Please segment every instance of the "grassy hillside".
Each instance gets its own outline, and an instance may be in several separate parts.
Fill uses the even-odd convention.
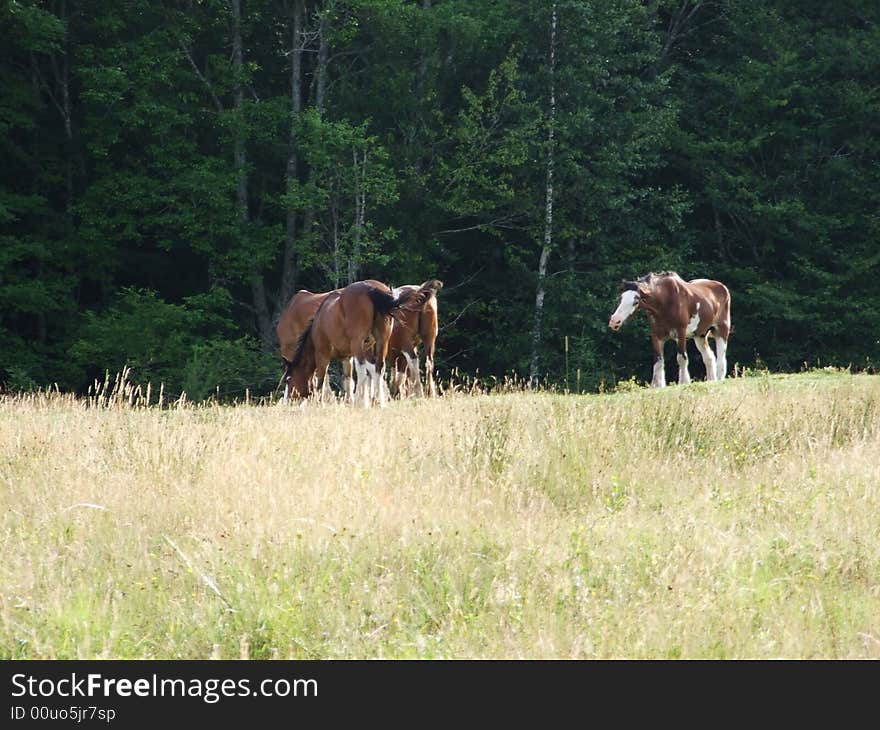
[[[409,401],[367,411],[337,405],[137,408],[121,405],[97,409],[58,395],[0,399],[0,550],[0,657],[296,658],[401,657],[880,657],[880,377],[821,371],[792,376],[759,376],[706,384],[588,396],[516,393],[490,396],[451,395],[432,402]]]

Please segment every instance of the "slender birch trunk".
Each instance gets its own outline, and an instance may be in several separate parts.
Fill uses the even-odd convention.
[[[549,68],[550,74],[550,99],[546,167],[545,210],[545,225],[543,243],[539,260],[532,341],[532,349],[530,369],[530,382],[533,386],[537,384],[539,371],[539,356],[542,333],[542,324],[547,268],[552,246],[554,152],[556,107],[555,90],[555,64],[557,13],[557,6],[555,1],[552,7]]]

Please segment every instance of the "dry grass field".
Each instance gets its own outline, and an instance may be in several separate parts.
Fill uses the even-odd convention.
[[[79,401],[58,394],[0,398],[0,657],[14,658],[880,658],[880,377],[817,371],[792,376],[755,375],[715,384],[581,396],[541,393],[451,395],[432,401],[407,401],[368,411],[339,405],[131,407],[125,400]]]

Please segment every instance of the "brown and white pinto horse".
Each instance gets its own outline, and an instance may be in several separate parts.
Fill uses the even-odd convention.
[[[629,318],[640,309],[646,311],[651,327],[651,338],[655,356],[651,387],[664,387],[666,383],[663,354],[663,346],[668,339],[674,339],[678,345],[679,384],[690,383],[686,345],[687,338],[693,338],[701,355],[706,368],[707,380],[724,380],[727,372],[726,350],[731,330],[730,307],[730,295],[726,286],[720,282],[706,279],[696,279],[686,282],[674,272],[664,272],[657,274],[651,273],[634,281],[622,281],[620,303],[610,318],[608,327],[617,332]],[[716,339],[716,353],[712,352],[707,339],[710,334]]]
[[[396,298],[385,284],[374,280],[353,283],[342,289],[329,294],[319,306],[314,316],[300,337],[296,351],[287,369],[287,378],[294,391],[301,396],[310,395],[312,375],[317,374],[316,390],[320,393],[323,389],[327,368],[330,361],[353,358],[357,376],[356,400],[362,396],[366,406],[374,397],[383,405],[385,398],[383,377],[393,319],[402,310],[418,311],[441,286],[440,282],[433,280],[427,282],[416,292],[405,300]]]
[[[393,324],[389,345],[389,358],[392,369],[391,396],[405,395],[407,390],[421,398],[424,394],[419,367],[419,345],[423,343],[425,354],[425,379],[430,397],[436,396],[436,384],[433,376],[435,347],[438,330],[438,308],[435,290],[420,310],[401,309]],[[421,289],[418,285],[404,285],[393,290],[392,295],[405,303]],[[438,289],[442,287],[442,282],[437,281]]]
[[[304,289],[298,291],[290,300],[280,316],[276,329],[281,354],[283,371],[282,378],[285,383],[284,402],[288,402],[290,386],[288,375],[290,363],[295,354],[300,338],[326,298],[340,290],[316,293]],[[344,388],[347,399],[352,401],[354,392],[351,361],[346,359],[343,363]]]

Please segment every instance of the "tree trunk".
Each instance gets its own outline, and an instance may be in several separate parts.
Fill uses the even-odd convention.
[[[289,143],[289,151],[286,169],[286,191],[291,192],[293,186],[298,180],[298,162],[295,126],[302,107],[302,58],[304,38],[302,33],[303,11],[303,0],[294,0],[292,12],[291,47],[291,116]],[[278,300],[277,314],[279,315],[296,289],[299,270],[299,259],[296,247],[296,211],[289,203],[286,218],[286,231],[281,282]]]
[[[348,267],[348,279],[350,283],[358,280],[360,269],[361,248],[360,243],[365,224],[365,214],[366,198],[365,185],[367,158],[366,150],[360,160],[356,148],[353,152],[353,170],[355,182],[355,212],[354,227],[352,239],[352,249],[349,256]]]
[[[720,259],[727,260],[727,253],[724,238],[723,229],[718,208],[715,202],[712,202],[712,206],[717,245],[717,252]]]
[[[546,164],[545,211],[545,228],[542,248],[539,261],[532,342],[532,349],[530,369],[530,382],[533,386],[537,384],[539,371],[539,356],[542,333],[542,324],[547,267],[552,245],[554,152],[556,107],[555,90],[555,60],[557,17],[557,7],[555,2],[552,7],[550,46],[550,107],[548,131],[548,147]]]
[[[234,164],[237,177],[237,185],[236,192],[241,236],[246,237],[249,225],[248,188],[246,146],[244,127],[244,107],[243,50],[241,20],[241,0],[230,0],[233,19],[233,55],[235,126],[234,149]],[[267,350],[273,349],[275,337],[269,313],[262,271],[256,264],[251,272],[251,285],[257,328],[263,347]]]
[[[429,53],[426,47],[421,48],[421,54],[417,79],[418,87],[417,91],[421,95],[424,91],[426,83],[428,67]],[[424,11],[430,10],[432,6],[432,0],[422,0],[421,6]]]
[[[326,101],[327,69],[329,58],[329,50],[328,33],[329,21],[326,14],[321,16],[319,23],[319,46],[317,63],[315,71],[315,92],[314,105],[319,117],[323,117]],[[312,202],[307,208],[304,216],[303,233],[306,238],[310,238],[313,231],[316,212]]]
[[[319,45],[318,58],[316,72],[316,87],[315,106],[320,116],[323,116],[326,102],[327,70],[329,58],[329,43],[328,39],[329,21],[328,16],[325,14],[321,16],[319,23]]]

